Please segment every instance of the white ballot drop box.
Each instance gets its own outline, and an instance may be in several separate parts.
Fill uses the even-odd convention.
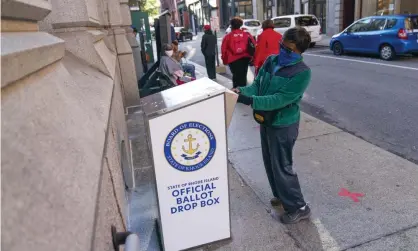
[[[163,250],[168,251],[178,251],[230,238],[230,214],[227,161],[227,131],[237,99],[237,95],[226,88],[207,78],[203,78],[192,82],[169,89],[143,98],[141,102],[148,132],[148,142],[152,153],[155,176],[159,214],[158,222]]]

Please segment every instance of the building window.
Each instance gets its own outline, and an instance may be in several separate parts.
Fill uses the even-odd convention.
[[[253,18],[253,14],[252,1],[248,1],[238,0],[240,1],[235,1],[236,11],[236,16],[238,16],[244,19],[249,19]]]
[[[289,15],[294,14],[294,0],[277,0],[277,10],[278,16],[285,15]]]
[[[287,28],[291,26],[291,19],[289,18],[276,18],[278,19],[274,19],[273,24],[274,22],[274,27],[277,28]]]
[[[302,16],[298,17],[295,17],[295,21],[296,25],[301,26],[315,26],[319,25],[318,21],[315,17],[311,16]]]
[[[388,19],[387,22],[385,29],[390,29],[394,27],[394,25],[395,27],[397,23],[397,19]]]
[[[362,3],[362,11],[361,16],[363,17],[372,16],[376,16],[389,15],[394,14],[395,10],[395,0],[366,0],[368,1],[363,0]]]
[[[377,3],[376,15],[389,15],[394,14],[394,0],[378,0]]]
[[[273,3],[272,1],[274,0],[263,0],[264,19],[264,20],[271,19],[273,17],[272,14],[272,7]]]
[[[418,29],[418,17],[414,16],[416,17],[410,17],[405,19],[405,28],[408,30],[414,30]]]
[[[386,18],[379,18],[377,19],[373,19],[370,25],[369,31],[377,31],[384,30],[387,22]]]
[[[369,27],[370,27],[371,19],[369,18],[365,19],[364,19],[357,22],[351,26],[349,27],[347,31],[350,33],[360,32],[364,32],[368,31]]]

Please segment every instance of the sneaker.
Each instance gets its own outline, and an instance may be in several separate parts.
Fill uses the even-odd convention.
[[[282,205],[281,201],[277,198],[275,197],[271,199],[270,202],[273,207],[277,207]]]
[[[295,212],[291,213],[287,213],[287,212],[280,217],[280,221],[284,224],[294,224],[304,219],[308,219],[309,218],[311,214],[311,210],[309,206],[307,205],[302,208],[299,209]]]

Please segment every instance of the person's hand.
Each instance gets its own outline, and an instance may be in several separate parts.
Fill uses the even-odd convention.
[[[240,93],[240,90],[237,88],[233,88],[230,90],[238,94]]]
[[[247,105],[252,105],[253,103],[253,98],[251,97],[245,96],[241,94],[239,94],[237,102],[240,103]]]

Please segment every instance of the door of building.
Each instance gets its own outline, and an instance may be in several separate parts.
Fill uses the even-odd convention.
[[[322,29],[322,33],[325,34],[326,32],[326,1],[321,1],[317,3],[316,17],[318,18]]]
[[[355,0],[346,0],[344,1],[343,10],[343,27],[341,28],[345,29],[346,28],[354,22],[355,18]]]
[[[263,0],[264,15],[263,18],[265,20],[270,19],[273,17],[272,8],[272,4],[273,6],[272,1],[274,0]]]
[[[309,4],[310,8],[310,12],[307,14],[312,14],[316,16],[318,19],[321,26],[322,31],[325,35],[326,31],[326,1],[324,0],[310,0]]]

